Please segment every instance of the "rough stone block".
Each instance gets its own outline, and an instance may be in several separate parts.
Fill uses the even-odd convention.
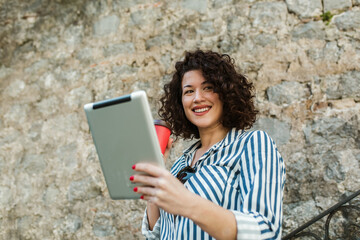
[[[147,50],[148,50],[152,47],[157,46],[162,46],[171,44],[172,40],[170,35],[158,35],[160,36],[156,36],[147,40],[146,39],[145,45]]]
[[[341,182],[346,179],[345,178],[345,173],[343,168],[339,160],[340,160],[338,155],[337,157],[337,153],[332,152],[334,151],[329,150],[329,151],[321,155],[321,158],[323,163],[325,175],[324,181],[330,181],[334,180],[337,182]]]
[[[30,200],[30,202],[34,201],[34,197],[37,195],[37,191],[39,191],[39,189],[36,189],[32,184],[30,180],[31,177],[27,176],[24,174],[17,174],[18,176],[18,182],[19,182],[16,186],[16,196],[22,196],[16,198],[16,203],[25,204],[29,202]]]
[[[98,212],[95,217],[93,225],[93,233],[98,237],[104,237],[114,235],[116,230],[115,231],[114,222],[114,216],[112,213],[108,212]]]
[[[58,200],[58,199],[60,192],[57,187],[53,186],[55,185],[50,185],[45,191],[42,198],[45,204],[48,206],[54,205]]]
[[[48,116],[53,114],[57,112],[59,109],[59,104],[60,102],[58,98],[54,96],[50,96],[49,98],[42,99],[40,102],[35,105],[36,106],[36,110],[44,116]]]
[[[207,0],[200,0],[196,1],[190,0],[182,0],[181,5],[183,8],[192,10],[196,11],[200,13],[205,13],[207,10]]]
[[[294,229],[298,227],[302,224],[308,221],[319,213],[319,211],[315,204],[314,200],[310,199],[312,200],[298,201],[288,204],[284,207],[284,212],[287,212],[295,215],[298,216],[299,221],[294,221],[291,219],[286,219],[286,214],[284,214],[284,224],[288,225],[290,227],[291,225],[291,229]],[[304,186],[299,186],[299,188],[303,189],[309,186],[305,185],[302,185]]]
[[[338,61],[343,51],[343,50],[339,48],[336,42],[327,42],[324,48],[312,48],[306,51],[307,54],[312,60],[320,62],[322,61],[336,64]]]
[[[10,188],[5,186],[0,186],[0,206],[4,206],[10,203],[10,202],[12,198],[12,196]]]
[[[125,75],[130,75],[137,72],[139,70],[136,68],[134,68],[128,65],[122,65],[120,66],[113,66],[112,68],[112,72],[116,73],[118,76]]]
[[[38,174],[36,173],[43,172],[47,165],[47,164],[43,156],[42,155],[26,154],[19,165],[20,169],[18,169],[15,171],[19,173],[21,172],[25,172],[31,175]]]
[[[80,43],[81,43],[83,37],[84,31],[83,26],[72,26],[65,30],[64,36],[66,40],[67,45],[72,46],[74,46]]]
[[[1,66],[0,69],[0,79],[3,79],[11,74],[12,70],[11,68],[6,68],[5,66]],[[1,57],[1,49],[0,51],[0,59]]]
[[[261,118],[253,125],[252,130],[262,130],[266,132],[270,135],[270,137],[274,139],[274,140],[277,146],[282,145],[288,143],[288,142],[290,138],[290,126],[288,123],[280,121],[276,119],[272,118]]]
[[[145,4],[149,2],[146,0],[113,0],[112,3],[115,10],[123,10],[125,8],[130,8],[140,4]]]
[[[306,38],[313,39],[324,39],[325,35],[324,27],[325,27],[324,23],[321,21],[311,21],[311,22],[301,25],[297,27],[293,30],[291,34],[294,39]]]
[[[114,33],[116,33],[118,29],[120,22],[120,18],[115,15],[112,15],[104,17],[93,24],[93,34],[97,36],[103,36],[108,35]]]
[[[290,12],[294,12],[296,14],[301,18],[310,18],[314,17],[319,16],[322,14],[322,4],[321,0],[286,0],[286,3],[288,8]]]
[[[259,28],[264,29],[264,30],[268,28],[275,29],[285,28],[285,23],[287,16],[287,7],[285,3],[281,2],[260,2],[253,5],[252,6],[250,12],[250,18],[252,21],[252,25]]]
[[[24,81],[20,80],[15,80],[11,82],[5,90],[4,93],[11,97],[16,97],[20,95],[25,89],[26,87],[26,83]]]
[[[145,30],[147,30],[149,29],[145,26],[148,26],[148,24],[152,24],[153,27],[153,25],[152,23],[156,22],[157,19],[161,19],[162,17],[162,13],[159,8],[158,10],[157,8],[155,9],[149,9],[139,10],[131,13],[130,16],[129,26],[136,26]]]
[[[342,75],[338,75],[330,76],[325,78],[326,88],[326,95],[328,99],[354,98],[355,99],[359,100],[360,98],[360,72],[358,71],[351,71]]]
[[[61,227],[62,230],[67,233],[74,233],[82,227],[82,220],[79,216],[71,214],[69,214],[64,220]]]
[[[266,45],[275,46],[277,42],[277,39],[275,35],[269,34],[260,34],[256,36],[254,40],[256,44],[261,46],[265,47]]]
[[[40,41],[41,43],[39,47],[40,52],[41,51],[45,51],[52,50],[57,47],[56,46],[56,45],[59,41],[59,38],[57,36],[51,35],[47,35],[42,36]]]
[[[351,10],[353,11],[348,11],[339,15],[334,17],[334,22],[338,29],[346,31],[349,30],[359,29],[360,23],[360,10]]]
[[[103,51],[105,57],[111,56],[115,56],[119,54],[123,54],[125,53],[127,54],[134,53],[135,49],[134,44],[130,42],[126,43],[112,44],[104,48]]]
[[[90,0],[92,1],[88,1],[87,4],[84,5],[83,10],[84,14],[89,17],[92,18],[93,18],[100,15],[104,13],[108,10],[108,6],[107,2],[103,0],[97,0],[99,1]]]
[[[32,229],[35,229],[38,225],[39,220],[39,216],[24,216],[19,218],[18,218],[16,222],[17,226],[18,235],[21,236],[18,238],[26,238],[26,236],[30,233]]]
[[[0,169],[4,169],[5,167],[5,158],[4,157],[0,155]],[[0,145],[3,145],[1,143],[0,141]]]
[[[25,68],[25,72],[27,72],[29,74],[39,74],[39,72],[43,71],[48,69],[51,65],[48,60],[44,59],[42,59],[40,60],[35,62],[29,67]]]
[[[58,81],[62,81],[59,83],[62,84],[64,86],[68,86],[68,85],[76,83],[81,78],[81,74],[80,74],[79,70],[73,69],[66,70],[56,69],[59,71],[56,71],[56,77]]]
[[[92,48],[84,47],[86,48],[79,49],[79,50],[76,55],[76,58],[82,62],[82,63],[86,63],[87,64],[93,60],[93,50]]]
[[[205,21],[200,23],[198,29],[197,27],[197,32],[199,35],[206,36],[211,36],[215,34],[216,32],[214,28],[213,21]]]
[[[278,105],[286,104],[290,104],[294,102],[299,101],[306,99],[309,95],[309,90],[303,85],[297,82],[281,82],[283,83],[268,88],[266,92],[268,97],[269,101],[274,103]]]
[[[3,118],[5,125],[18,124],[24,124],[29,113],[30,109],[28,104],[16,104],[12,106],[11,106],[9,110],[10,111],[5,112],[3,116]]]
[[[57,150],[56,152],[58,159],[62,165],[68,169],[73,169],[78,165],[77,152],[77,145],[76,143],[72,143],[64,146],[60,146]]]
[[[64,102],[68,107],[69,105],[70,109],[75,110],[82,108],[85,104],[91,102],[92,100],[92,94],[90,90],[84,86],[80,86],[82,87],[75,88],[70,91],[64,98]]]
[[[93,181],[91,177],[89,177],[78,181],[74,181],[70,184],[67,197],[70,202],[75,201],[85,201],[96,197],[100,195],[101,193],[99,186]]]
[[[323,0],[324,8],[324,12],[328,12],[328,11],[332,12],[333,11],[338,11],[345,10],[352,7],[352,0]]]
[[[57,80],[54,73],[50,72],[46,72],[40,76],[38,82],[38,83],[41,88],[46,90],[57,89],[59,88],[60,84]]]
[[[326,146],[329,151],[331,148],[331,144],[336,144],[340,148],[344,147],[350,148],[349,139],[353,138],[357,138],[357,133],[356,129],[358,128],[357,124],[348,123],[343,119],[333,117],[327,118],[329,117],[325,117],[320,119],[312,121],[305,126],[304,130],[305,138],[307,142],[311,145],[322,144]]]
[[[219,8],[230,4],[233,3],[234,0],[210,0],[212,7],[217,8]]]
[[[342,50],[338,47],[337,42],[333,41],[331,42],[327,42],[324,49],[324,60],[329,62],[333,62],[336,63],[339,59],[340,55],[342,54]]]
[[[21,135],[21,133],[12,127],[8,128],[5,128],[1,129],[0,134],[0,146],[14,142],[17,142],[19,138]],[[0,152],[3,154],[5,154],[5,152]]]

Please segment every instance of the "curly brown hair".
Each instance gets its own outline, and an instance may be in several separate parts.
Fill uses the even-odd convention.
[[[205,52],[201,50],[197,50],[193,52],[185,52],[185,60],[179,61],[175,64],[175,71],[170,82],[164,85],[164,95],[160,98],[161,106],[158,113],[161,118],[170,125],[173,134],[176,138],[181,137],[185,139],[199,138],[199,132],[197,127],[186,118],[182,103],[182,90],[181,86],[183,77],[186,72],[193,70],[200,70],[207,81],[214,85],[214,90],[218,95],[223,104],[223,115],[221,121],[222,125],[227,128],[246,129],[251,128],[256,119],[256,116],[258,112],[255,108],[253,100],[254,96],[253,91],[253,84],[247,80],[245,76],[237,72],[234,65],[234,60],[228,54],[220,54],[216,52],[210,51]]]

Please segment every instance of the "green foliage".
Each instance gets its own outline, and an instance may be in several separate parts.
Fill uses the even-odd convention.
[[[322,21],[326,23],[327,26],[330,22],[333,16],[330,11],[328,11],[326,12],[321,15]]]

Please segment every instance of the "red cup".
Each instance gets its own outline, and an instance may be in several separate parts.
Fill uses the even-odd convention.
[[[160,120],[154,120],[154,123],[160,146],[162,154],[164,154],[166,149],[171,132],[170,128],[164,121]]]

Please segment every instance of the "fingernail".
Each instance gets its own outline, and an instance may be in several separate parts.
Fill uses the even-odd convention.
[[[134,164],[132,167],[132,169],[135,169],[136,165]]]
[[[130,176],[129,180],[130,178],[130,181],[132,181],[134,180],[134,176]]]
[[[138,188],[136,187],[134,187],[133,191],[136,192],[138,191]]]
[[[140,199],[144,199],[144,198],[143,194],[141,197],[140,195]]]

